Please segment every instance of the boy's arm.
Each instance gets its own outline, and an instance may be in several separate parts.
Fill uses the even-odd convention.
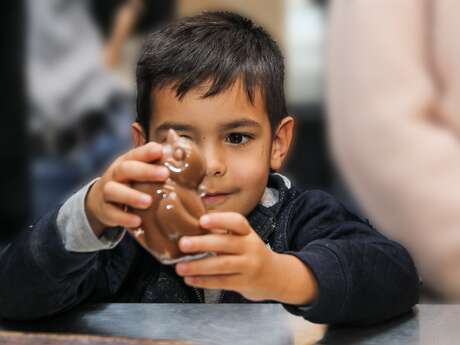
[[[206,235],[182,237],[178,244],[184,253],[213,252],[217,255],[176,265],[176,272],[184,277],[185,283],[195,287],[236,291],[248,299],[256,301],[269,300],[282,302],[289,311],[315,322],[326,323],[368,324],[382,321],[409,311],[418,300],[418,279],[414,265],[407,251],[398,243],[388,240],[361,220],[344,209],[336,200],[322,192],[307,192],[298,198],[290,216],[291,220],[287,228],[286,244],[290,251],[279,253],[269,250],[242,214],[231,212],[209,213],[200,218],[200,226],[212,232]]]
[[[129,188],[130,181],[163,181],[168,175],[161,172],[162,168],[148,163],[161,158],[161,146],[154,142],[134,149],[117,158],[98,181],[92,185],[87,196],[85,192],[81,191],[68,200],[61,210],[54,211],[41,218],[37,223],[22,231],[6,246],[0,252],[0,317],[11,319],[33,319],[68,309],[80,303],[92,293],[103,298],[116,292],[128,270],[137,248],[133,239],[127,235],[114,250],[106,254],[99,249],[111,248],[117,242],[100,242],[107,234],[107,229],[138,224],[140,220],[133,214],[124,211],[120,205],[127,205],[133,208],[150,206],[139,192]],[[84,248],[79,252],[72,251],[81,244]],[[88,234],[88,228],[94,232]],[[104,262],[110,261],[109,265]]]
[[[123,262],[114,263],[124,272],[110,275],[110,268],[103,266],[99,250],[112,248],[121,241],[121,238],[100,240],[93,233],[91,238],[92,230],[84,227],[76,228],[77,225],[87,223],[83,205],[79,205],[78,201],[87,190],[87,186],[74,195],[59,209],[46,214],[34,224],[20,232],[0,253],[0,317],[19,320],[38,318],[68,309],[78,304],[97,291],[101,298],[117,291],[135,254],[135,247],[128,239],[118,246],[112,258],[116,261],[122,258]],[[116,233],[123,234],[121,229],[113,228]],[[105,277],[112,276],[109,283]],[[77,219],[83,215],[84,219]],[[76,232],[71,234],[71,230]]]
[[[288,243],[292,254],[302,261],[312,271],[318,285],[318,295],[313,303],[306,307],[284,306],[290,311],[314,322],[327,323],[369,324],[382,321],[409,311],[413,305],[417,303],[419,282],[415,267],[407,251],[398,243],[387,239],[376,231],[369,225],[350,213],[333,198],[325,193],[311,190],[300,197],[288,230]]]
[[[85,211],[85,203],[87,195],[96,180],[93,180],[88,184],[68,199],[60,209],[57,216],[57,229],[63,241],[66,250],[74,252],[92,252],[100,250],[111,249],[115,247],[123,238],[126,232],[122,227],[118,227],[107,229],[101,236],[97,236],[92,229]]]
[[[55,313],[73,306],[85,299],[93,291],[98,273],[97,253],[76,253],[68,252],[65,248],[56,226],[57,209],[41,218],[38,222],[21,231],[12,241],[3,248],[0,255],[0,314],[2,318],[18,320],[34,319]]]

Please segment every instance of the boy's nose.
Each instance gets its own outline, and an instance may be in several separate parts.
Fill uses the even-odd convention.
[[[222,176],[225,174],[225,169],[221,166],[215,166],[217,165],[213,166],[208,168],[207,176],[215,176],[217,177]]]
[[[206,171],[206,175],[209,176],[216,176],[216,177],[225,175],[226,171],[226,163],[225,165],[223,154],[212,148],[205,150],[206,167],[207,167]]]

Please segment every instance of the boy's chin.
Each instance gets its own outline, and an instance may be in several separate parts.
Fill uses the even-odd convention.
[[[219,207],[213,207],[205,208],[207,214],[208,213],[214,213],[229,212],[233,212],[241,214],[246,217],[247,217],[249,213],[247,212],[243,212],[239,209],[232,207],[227,207],[221,206]]]
[[[225,207],[224,205],[220,205],[218,206],[205,206],[206,213],[210,213],[229,212],[236,212],[238,211],[230,207]]]
[[[236,211],[228,208],[215,206],[208,206],[210,207],[205,207],[206,211],[206,213],[210,213],[227,212],[234,212]]]

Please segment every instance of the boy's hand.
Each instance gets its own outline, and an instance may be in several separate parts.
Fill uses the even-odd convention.
[[[185,282],[189,285],[202,288],[232,290],[241,294],[246,298],[257,301],[264,300],[272,300],[292,304],[305,304],[311,302],[316,295],[316,282],[310,270],[298,259],[291,255],[279,254],[268,248],[249,224],[245,217],[237,213],[227,212],[223,213],[212,213],[201,217],[200,224],[204,229],[208,229],[213,233],[200,236],[182,237],[179,243],[180,248],[184,253],[207,252],[213,252],[218,255],[194,261],[180,263],[176,265],[176,272],[185,278]],[[223,230],[227,230],[226,234]]]
[[[138,191],[130,187],[130,182],[157,182],[164,181],[169,176],[169,172],[167,168],[159,165],[151,164],[151,163],[160,159],[162,155],[162,145],[152,142],[131,150],[116,159],[110,166],[103,175],[91,188],[86,198],[85,205],[86,213],[90,224],[95,234],[99,237],[107,227],[120,226],[130,228],[134,228],[141,225],[141,221],[140,217],[127,211],[126,207],[141,209],[146,209],[151,205],[152,199],[150,195]]]

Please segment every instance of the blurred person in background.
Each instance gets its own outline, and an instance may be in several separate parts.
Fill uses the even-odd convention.
[[[348,182],[364,209],[386,234],[402,243],[411,251],[426,286],[447,297],[460,299],[460,40],[460,2],[452,0],[409,0],[403,1],[369,0],[335,0],[331,4],[328,83],[329,127],[332,146],[336,159]]]
[[[153,6],[157,1],[145,1],[140,0],[108,1],[28,0],[27,74],[30,114],[29,126],[31,147],[32,218],[35,218],[64,198],[84,181],[104,167],[115,155],[128,148],[130,143],[130,132],[125,130],[132,119],[135,108],[133,95],[134,84],[115,71],[123,63],[123,48],[140,23],[146,27],[145,21],[153,18],[169,16],[171,12],[162,12],[152,17],[147,14],[158,9]],[[134,71],[134,64],[128,67],[129,73]],[[109,13],[104,18],[100,14],[105,12]],[[147,23],[153,25],[152,20]]]
[[[159,25],[167,21],[172,19],[175,13],[176,2],[172,0],[165,1],[151,0],[93,0],[90,4],[90,10],[93,18],[104,41],[103,56],[105,65],[112,69],[116,69],[126,62],[126,58],[125,50],[131,48],[130,41],[135,41],[136,50],[134,55],[136,55],[141,46],[142,37]],[[131,56],[133,61],[129,61],[131,69],[135,63],[137,56]]]

